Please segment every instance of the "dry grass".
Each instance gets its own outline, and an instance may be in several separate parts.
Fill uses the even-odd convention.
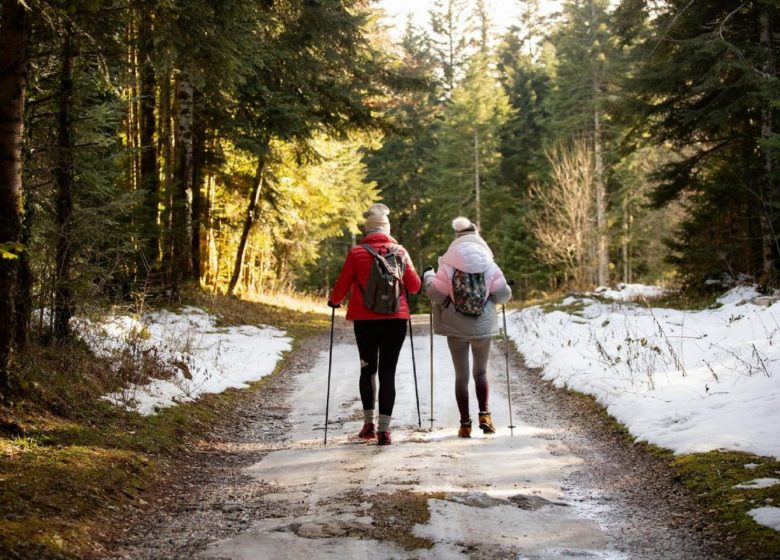
[[[198,401],[167,408],[153,416],[145,417],[109,404],[99,397],[126,386],[128,382],[162,375],[155,360],[138,360],[135,354],[121,368],[111,361],[122,357],[98,358],[82,343],[76,341],[62,345],[31,344],[12,372],[19,386],[14,402],[0,408],[0,558],[34,559],[87,557],[99,552],[111,529],[110,518],[121,516],[122,507],[141,504],[146,493],[160,484],[191,447],[217,422],[229,418],[251,391],[260,389],[274,376],[268,376],[244,391],[230,390],[220,394],[202,396]],[[217,315],[224,324],[266,324],[286,329],[296,340],[321,332],[329,323],[329,315],[298,311],[266,303],[256,303],[195,292],[188,294],[182,303],[200,306]]]

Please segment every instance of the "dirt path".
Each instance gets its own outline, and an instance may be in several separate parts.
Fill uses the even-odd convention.
[[[491,406],[499,432],[488,438],[479,433],[469,440],[455,437],[458,416],[452,392],[452,374],[445,339],[434,338],[434,423],[430,431],[429,341],[424,317],[415,320],[415,353],[423,429],[419,429],[409,342],[399,360],[393,430],[394,444],[383,448],[354,441],[362,421],[357,392],[357,354],[349,326],[339,324],[334,351],[328,446],[322,445],[327,369],[327,338],[310,340],[289,363],[287,369],[259,392],[235,422],[227,422],[191,456],[176,482],[159,499],[140,511],[118,543],[113,557],[126,558],[400,558],[570,558],[727,559],[713,529],[704,521],[658,460],[620,438],[584,401],[555,389],[524,368],[516,355],[511,360],[511,384],[515,429],[509,433],[504,357],[498,344],[490,358]]]

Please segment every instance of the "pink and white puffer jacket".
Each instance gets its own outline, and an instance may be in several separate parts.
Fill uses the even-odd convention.
[[[463,338],[478,338],[494,336],[498,331],[496,304],[503,304],[511,298],[511,291],[502,272],[493,259],[493,254],[488,245],[477,233],[459,236],[453,241],[447,251],[439,260],[439,268],[435,275],[428,273],[424,279],[425,292],[433,302],[434,331],[438,334]],[[456,269],[469,273],[484,273],[487,298],[483,313],[477,317],[466,316],[456,311],[451,303],[453,296],[452,278]]]

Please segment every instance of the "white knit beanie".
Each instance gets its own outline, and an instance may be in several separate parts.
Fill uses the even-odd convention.
[[[381,231],[389,235],[390,233],[390,223],[388,217],[390,210],[385,204],[377,203],[370,207],[363,215],[366,219],[365,224],[365,232],[367,233],[373,231]]]
[[[475,224],[465,217],[459,216],[452,221],[452,226],[456,234],[456,237],[459,237],[463,235],[473,234],[477,234],[478,230]]]

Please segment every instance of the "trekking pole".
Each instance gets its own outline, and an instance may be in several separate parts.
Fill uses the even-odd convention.
[[[511,394],[509,370],[509,352],[507,328],[505,304],[502,304],[503,328],[505,351],[506,374],[507,390],[507,394],[509,413],[510,424],[509,427],[511,436],[513,436],[513,431],[514,427],[512,417]],[[512,286],[514,282],[510,280],[506,282],[510,286]]]
[[[429,350],[430,358],[430,418],[431,432],[433,429],[434,418],[433,413],[434,392],[433,379],[434,381],[433,372],[433,366],[434,362],[433,351],[433,336],[432,315],[433,303],[431,303],[431,309],[429,313],[430,352]]]
[[[409,335],[410,339],[413,370],[415,391],[417,408],[418,418],[418,427],[422,428],[421,427],[421,422],[420,405],[418,387],[415,356],[414,350],[413,335],[411,314],[410,312],[409,322]],[[409,292],[406,290],[407,302],[409,302]]]
[[[326,403],[325,422],[324,445],[327,445],[328,418],[329,410],[329,400],[332,364],[332,355],[334,336],[335,310],[341,306],[329,303],[328,304],[332,309],[331,326],[330,337],[329,354],[328,373],[327,384]]]

